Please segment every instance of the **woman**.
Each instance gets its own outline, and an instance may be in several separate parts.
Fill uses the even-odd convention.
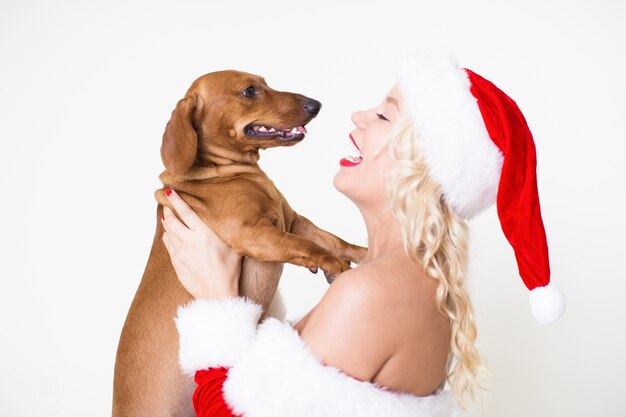
[[[270,318],[256,328],[261,308],[249,299],[238,297],[239,257],[223,244],[174,192],[168,196],[184,224],[166,207],[163,239],[182,284],[198,300],[178,310],[177,325],[180,335],[182,370],[194,375],[198,384],[193,404],[199,416],[360,416],[364,415],[425,416],[454,415],[457,411],[445,386],[447,382],[456,401],[463,406],[466,395],[472,396],[483,366],[474,342],[476,334],[471,305],[464,282],[467,266],[467,230],[465,221],[493,204],[498,190],[498,209],[504,230],[516,251],[522,276],[531,293],[531,307],[540,321],[553,321],[562,313],[562,293],[549,283],[546,243],[537,200],[532,137],[515,103],[490,82],[458,65],[447,55],[410,58],[399,67],[399,82],[377,107],[351,116],[355,127],[350,136],[360,155],[343,159],[334,180],[335,187],[355,203],[363,215],[368,233],[369,250],[362,264],[337,278],[314,308],[295,325]],[[532,245],[525,245],[524,235],[532,236]],[[525,206],[529,212],[519,217]]]

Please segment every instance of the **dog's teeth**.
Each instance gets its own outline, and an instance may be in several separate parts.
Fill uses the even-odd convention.
[[[259,132],[267,132],[267,128],[264,126],[262,126],[258,128]]]
[[[295,127],[291,129],[290,133],[295,135],[296,133],[297,135],[298,131],[297,127]]]
[[[276,131],[276,129],[272,127],[272,128],[269,129],[269,132],[272,133]]]

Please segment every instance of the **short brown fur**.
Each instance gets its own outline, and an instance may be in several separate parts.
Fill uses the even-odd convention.
[[[204,75],[195,81],[173,111],[163,136],[161,155],[166,169],[159,177],[165,187],[154,192],[158,203],[156,215],[157,227],[146,268],[123,328],[117,352],[114,381],[113,416],[194,416],[190,397],[195,387],[193,380],[183,375],[178,366],[178,338],[173,319],[178,306],[192,299],[179,283],[162,240],[163,229],[160,221],[164,204],[173,209],[164,193],[167,188],[173,188],[215,232],[238,253],[244,257],[240,282],[240,294],[252,298],[264,307],[263,320],[275,295],[284,261],[316,270],[321,267],[331,278],[350,268],[350,261],[359,263],[366,253],[366,248],[349,244],[331,234],[316,227],[312,222],[296,213],[258,165],[259,149],[293,145],[301,139],[289,141],[248,136],[245,129],[252,124],[270,126],[280,129],[306,125],[317,113],[306,109],[305,103],[312,100],[299,94],[277,91],[268,87],[263,78],[238,71],[222,71]],[[241,93],[251,85],[258,93],[250,98]]]

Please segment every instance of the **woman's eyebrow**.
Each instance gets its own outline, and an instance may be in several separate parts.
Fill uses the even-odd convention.
[[[385,98],[385,101],[390,103],[394,105],[399,112],[399,108],[397,100],[393,97],[389,97],[389,96]]]

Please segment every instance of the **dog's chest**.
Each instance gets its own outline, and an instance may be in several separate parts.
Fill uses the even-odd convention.
[[[271,180],[267,179],[267,181],[263,181],[259,186],[264,193],[268,198],[266,202],[272,207],[265,207],[266,214],[272,219],[273,225],[283,230],[289,230],[294,216],[294,212],[283,195],[274,184]]]
[[[270,220],[274,226],[284,231],[290,230],[295,214],[283,195],[269,178],[261,173],[254,175],[245,175],[225,180],[209,181],[204,184],[202,194],[209,197],[202,199],[211,207],[222,206],[217,210],[226,216],[233,215],[258,220],[259,217],[264,217]]]

